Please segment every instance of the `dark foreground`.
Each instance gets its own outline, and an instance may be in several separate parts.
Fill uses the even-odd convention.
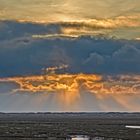
[[[91,137],[91,140],[136,140],[140,140],[140,129],[135,129],[125,128],[126,125],[139,125],[140,127],[140,113],[32,113],[24,114],[26,113],[16,114],[17,113],[12,114],[8,114],[0,113],[0,140],[66,140],[66,138],[70,135],[87,135]],[[97,139],[97,137],[101,137],[99,138]]]

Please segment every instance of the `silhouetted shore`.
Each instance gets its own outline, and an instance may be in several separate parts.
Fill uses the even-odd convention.
[[[0,113],[0,140],[14,140],[16,139],[21,140],[19,139],[26,140],[64,140],[70,135],[87,135],[91,137],[91,140],[94,140],[95,137],[99,137],[103,139],[112,140],[139,140],[140,138],[140,129],[133,129],[127,128],[124,126],[129,125],[140,126],[140,113],[134,112],[136,113],[124,113],[114,112],[102,113],[104,112],[96,113],[45,113],[39,112],[41,113]]]

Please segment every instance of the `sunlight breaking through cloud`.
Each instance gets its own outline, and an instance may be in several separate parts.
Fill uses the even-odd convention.
[[[59,100],[59,104],[60,103],[62,102],[64,106],[70,107],[71,105],[76,103],[81,97],[83,93],[88,94],[86,95],[90,94],[94,97],[95,96],[97,101],[101,101],[100,106],[103,110],[109,110],[107,103],[104,104],[108,98],[112,98],[108,100],[115,102],[120,105],[129,110],[134,110],[134,106],[130,104],[131,100],[133,103],[134,101],[132,101],[135,96],[139,96],[140,90],[140,75],[126,75],[110,76],[106,76],[91,74],[81,74],[83,73],[75,74],[60,74],[50,73],[47,75],[33,76],[17,77],[0,79],[0,82],[11,82],[17,84],[16,88],[12,88],[11,91],[14,94],[20,94],[24,95],[25,94],[34,95],[38,94],[39,96],[43,95],[44,99],[48,100],[47,99],[49,94],[54,94],[57,96],[53,96]],[[52,101],[53,103],[53,98]]]
[[[52,74],[44,76],[45,75],[38,76],[18,77],[13,78],[1,79],[1,81],[12,81],[20,85],[20,88],[15,91],[20,91],[39,92],[80,92],[80,90],[84,90],[95,94],[139,94],[140,90],[140,76],[137,75],[132,77],[127,75],[123,76],[124,75],[118,76],[114,76],[116,77],[110,76],[106,76],[104,77],[100,75],[90,74],[56,74],[52,73]]]

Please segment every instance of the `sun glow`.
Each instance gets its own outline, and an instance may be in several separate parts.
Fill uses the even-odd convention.
[[[42,95],[44,99],[48,99],[48,95],[55,94],[55,98],[67,108],[76,103],[81,97],[83,93],[86,94],[90,94],[94,96],[99,101],[103,102],[111,98],[117,103],[129,110],[137,109],[137,106],[132,105],[131,106],[130,101],[131,103],[130,96],[133,101],[133,97],[138,96],[139,98],[140,88],[140,75],[123,75],[112,77],[114,76],[107,76],[92,74],[85,74],[81,73],[77,74],[57,74],[53,72],[49,72],[54,70],[55,69],[60,69],[63,67],[56,67],[54,68],[50,68],[46,69],[46,70],[48,74],[38,75],[40,76],[35,76],[17,77],[0,79],[0,82],[10,82],[14,83],[18,86],[10,91],[14,94],[29,94],[33,95],[35,94]],[[105,106],[107,105],[101,103],[100,105],[103,110],[108,110],[110,106]],[[67,66],[64,65],[63,68]]]
[[[114,77],[112,76],[104,76],[93,74],[85,74],[81,73],[77,74],[56,74],[54,71],[54,68],[53,70],[49,68],[48,70],[47,68],[47,72],[51,70],[53,72],[49,72],[49,74],[37,76],[17,77],[12,78],[2,79],[0,81],[11,81],[16,83],[19,85],[19,89],[14,90],[17,91],[26,91],[34,93],[37,92],[66,92],[64,93],[71,92],[76,92],[85,91],[96,94],[138,94],[140,91],[140,76],[133,76],[133,77],[126,75],[122,75]]]

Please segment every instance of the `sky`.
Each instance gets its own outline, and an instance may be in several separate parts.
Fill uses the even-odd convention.
[[[46,23],[46,24],[59,22],[59,24],[66,23],[67,24],[67,28],[62,24],[62,29],[64,34],[105,34],[109,36],[117,36],[118,38],[122,38],[133,39],[140,38],[139,30],[140,24],[140,0],[116,0],[118,1],[110,0],[89,0],[87,1],[81,0],[29,0],[0,0],[1,5],[0,6],[0,20],[13,20],[25,22],[29,21],[30,22]],[[76,29],[79,27],[81,29]]]
[[[81,0],[0,0],[0,112],[27,112],[56,111],[69,112],[76,111],[80,112],[97,111],[140,111],[140,0],[87,0],[89,1]]]

